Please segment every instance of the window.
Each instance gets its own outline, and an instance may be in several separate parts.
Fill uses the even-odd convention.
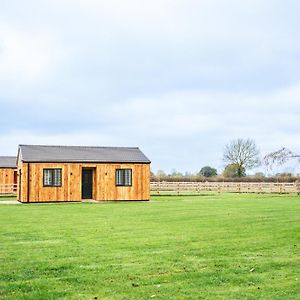
[[[117,169],[116,172],[116,186],[132,186],[132,169]]]
[[[62,169],[44,169],[43,172],[43,184],[44,186],[53,187],[60,187],[62,184]]]

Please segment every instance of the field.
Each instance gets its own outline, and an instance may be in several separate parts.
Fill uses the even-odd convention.
[[[0,258],[0,299],[6,299],[263,299],[300,299],[300,262],[299,258],[300,222],[300,197],[291,195],[219,194],[193,196],[153,196],[151,202],[96,203],[9,205],[0,205],[0,235],[1,239]]]

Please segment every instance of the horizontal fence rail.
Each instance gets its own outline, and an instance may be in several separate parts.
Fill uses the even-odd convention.
[[[17,193],[17,184],[0,184],[0,195],[16,195]]]
[[[280,183],[258,182],[150,182],[150,188],[151,192],[155,194],[159,194],[162,192],[175,192],[179,194],[187,192],[193,192],[198,193],[208,191],[212,191],[220,193],[224,192],[245,193],[295,193],[300,194],[300,186],[299,182],[287,183]]]
[[[176,192],[177,194],[181,194],[186,192],[190,193],[191,192],[197,193],[211,191],[220,193],[224,192],[243,193],[295,193],[300,194],[300,182],[288,183],[276,183],[260,182],[256,183],[252,182],[188,182],[151,182],[150,187],[151,193],[158,194],[168,192]],[[0,195],[17,195],[17,184],[0,184]]]

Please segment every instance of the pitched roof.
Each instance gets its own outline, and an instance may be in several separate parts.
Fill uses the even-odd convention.
[[[17,167],[16,162],[16,157],[14,156],[0,156],[0,168],[15,168]]]
[[[150,161],[142,152],[138,147],[110,147],[76,146],[56,146],[34,145],[20,145],[19,147],[21,154],[21,160],[25,162],[100,162],[108,162],[131,163],[150,163]]]

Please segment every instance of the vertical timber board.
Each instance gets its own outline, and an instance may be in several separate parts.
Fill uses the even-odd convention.
[[[144,171],[143,180],[143,189],[144,193],[142,201],[143,200],[149,200],[150,198],[150,164],[147,164],[143,165],[143,173]]]
[[[80,164],[74,163],[75,164],[70,164],[70,170],[72,174],[70,177],[70,183],[69,181],[70,189],[70,197],[69,201],[81,201],[81,171],[82,169]]]
[[[18,158],[17,173],[18,173],[17,180],[17,200],[21,202],[23,198],[21,197],[23,196],[22,193],[22,187],[23,173],[22,169],[23,165],[23,162],[19,159]]]
[[[135,165],[132,169],[132,188],[131,186],[130,190],[126,191],[130,199],[134,199],[134,197],[137,197],[136,201],[137,200],[142,199],[142,190],[140,186],[141,178],[140,170],[140,166],[139,165]]]
[[[7,185],[14,184],[14,171],[18,170],[17,169],[11,168],[0,168],[0,185]]]
[[[69,201],[75,201],[75,199],[79,197],[78,195],[80,194],[80,200],[81,198],[81,183],[79,184],[80,179],[79,174],[80,170],[79,169],[79,165],[73,164],[69,164],[69,179],[70,177],[68,184],[69,193],[68,196]],[[77,188],[77,192],[76,189],[76,184],[78,184]]]
[[[27,175],[28,175],[27,171],[28,169],[28,165],[27,163],[23,163],[22,170],[22,177],[21,190],[22,200],[23,202],[27,202],[29,200],[27,199],[28,193],[27,195],[28,182]]]
[[[68,194],[69,194],[69,183],[68,185],[69,179],[69,169],[68,164],[64,164],[63,168],[63,172],[62,183],[64,188],[63,191],[63,196],[65,200],[66,201],[70,201]]]
[[[36,182],[37,175],[35,174],[38,172],[35,164],[33,164],[29,163],[28,166],[29,182],[28,186],[29,190],[28,195],[29,202],[38,202],[39,196],[39,182]]]
[[[95,201],[97,198],[97,178],[96,169],[97,171],[96,167],[93,167],[93,172],[92,177],[93,175],[92,191],[92,196]]]
[[[0,185],[5,184],[5,170],[7,169],[0,169]]]
[[[96,200],[99,199],[101,199],[101,194],[102,192],[100,188],[101,184],[102,177],[105,175],[100,176],[102,175],[101,174],[105,173],[104,172],[103,168],[98,164],[96,167],[96,171],[95,169],[96,174],[97,186],[95,187],[96,191]]]

